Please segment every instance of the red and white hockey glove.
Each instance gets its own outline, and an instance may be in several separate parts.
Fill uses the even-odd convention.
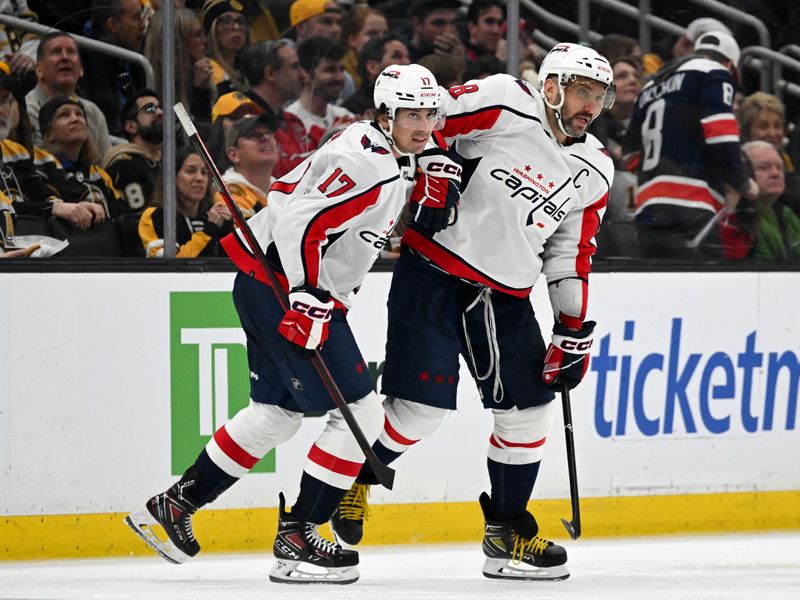
[[[452,154],[442,149],[432,148],[418,155],[417,159],[420,172],[410,198],[412,220],[420,227],[432,233],[437,232],[456,222],[457,215],[457,205],[460,198],[459,186],[461,178],[462,169]]]
[[[571,390],[578,385],[587,371],[589,362],[589,354],[593,341],[593,333],[596,323],[592,321],[586,321],[579,331],[571,330],[558,321],[554,326],[552,340],[547,350],[542,378],[549,385],[560,385],[565,382]]]
[[[329,292],[313,287],[303,286],[294,289],[288,294],[289,307],[278,327],[278,332],[286,339],[293,344],[293,348],[302,358],[309,358],[315,350],[320,349],[328,337],[328,328],[334,306]]]

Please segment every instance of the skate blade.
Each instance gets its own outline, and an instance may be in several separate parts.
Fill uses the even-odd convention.
[[[146,543],[157,553],[167,561],[174,564],[181,564],[192,558],[175,546],[167,536],[165,532],[163,534],[163,539],[156,534],[155,527],[163,531],[163,527],[157,522],[147,510],[130,513],[123,521]]]
[[[500,579],[526,580],[557,581],[567,579],[570,574],[565,564],[549,567],[538,567],[522,562],[518,563],[505,559],[497,559],[487,558],[484,564],[483,573],[487,578]]]
[[[354,583],[360,578],[357,566],[333,568],[325,568],[299,561],[287,560],[276,558],[269,575],[270,581],[277,583],[300,584],[325,584],[342,585]]]

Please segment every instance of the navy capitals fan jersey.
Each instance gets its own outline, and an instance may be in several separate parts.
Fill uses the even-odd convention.
[[[746,180],[741,165],[739,127],[732,110],[735,87],[731,74],[722,64],[697,54],[664,67],[642,90],[636,101],[624,148],[629,168],[637,170],[639,186],[636,199],[637,221],[640,225],[671,225],[705,221],[725,205],[724,183],[740,189]]]
[[[591,268],[591,257],[596,249],[593,241],[605,208],[613,173],[613,162],[595,137],[589,134],[560,145],[547,122],[544,103],[540,93],[529,84],[504,73],[451,88],[444,96],[445,126],[441,132],[451,148],[464,159],[463,189],[456,223],[433,235],[411,228],[404,235],[403,242],[452,275],[476,282],[517,297],[526,297],[542,271],[550,282],[568,278],[587,279]]]

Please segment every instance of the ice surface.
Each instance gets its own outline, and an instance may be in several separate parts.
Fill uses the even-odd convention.
[[[529,582],[488,580],[481,575],[483,559],[479,544],[436,546],[369,547],[361,548],[361,581],[349,586],[273,584],[266,578],[272,563],[271,555],[201,555],[184,565],[170,565],[158,557],[102,560],[0,563],[0,599],[36,600],[147,599],[170,600],[279,600],[283,599],[330,600],[349,598],[362,600],[459,599],[581,600],[610,598],[615,600],[704,599],[800,599],[800,534],[785,534],[644,538],[640,539],[582,540],[567,543],[571,578],[561,582]]]

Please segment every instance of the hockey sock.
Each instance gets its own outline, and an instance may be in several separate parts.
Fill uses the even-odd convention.
[[[182,479],[188,475],[196,477],[196,483],[192,486],[186,488],[183,495],[197,508],[214,501],[218,496],[234,484],[239,479],[226,473],[211,460],[204,448],[193,465],[186,473]]]
[[[527,503],[531,496],[540,466],[540,462],[516,465],[504,464],[488,459],[487,463],[491,486],[491,508],[494,518],[498,520],[506,520],[519,517],[527,511]]]
[[[300,485],[300,492],[296,501],[291,510],[291,515],[299,520],[319,524],[327,522],[331,517],[347,491],[325,483],[303,472]]]
[[[385,464],[389,464],[401,456],[404,452],[396,452],[385,447],[379,440],[373,444],[372,448],[379,460]],[[356,481],[363,484],[376,485],[379,483],[368,462],[365,462],[358,475]]]

